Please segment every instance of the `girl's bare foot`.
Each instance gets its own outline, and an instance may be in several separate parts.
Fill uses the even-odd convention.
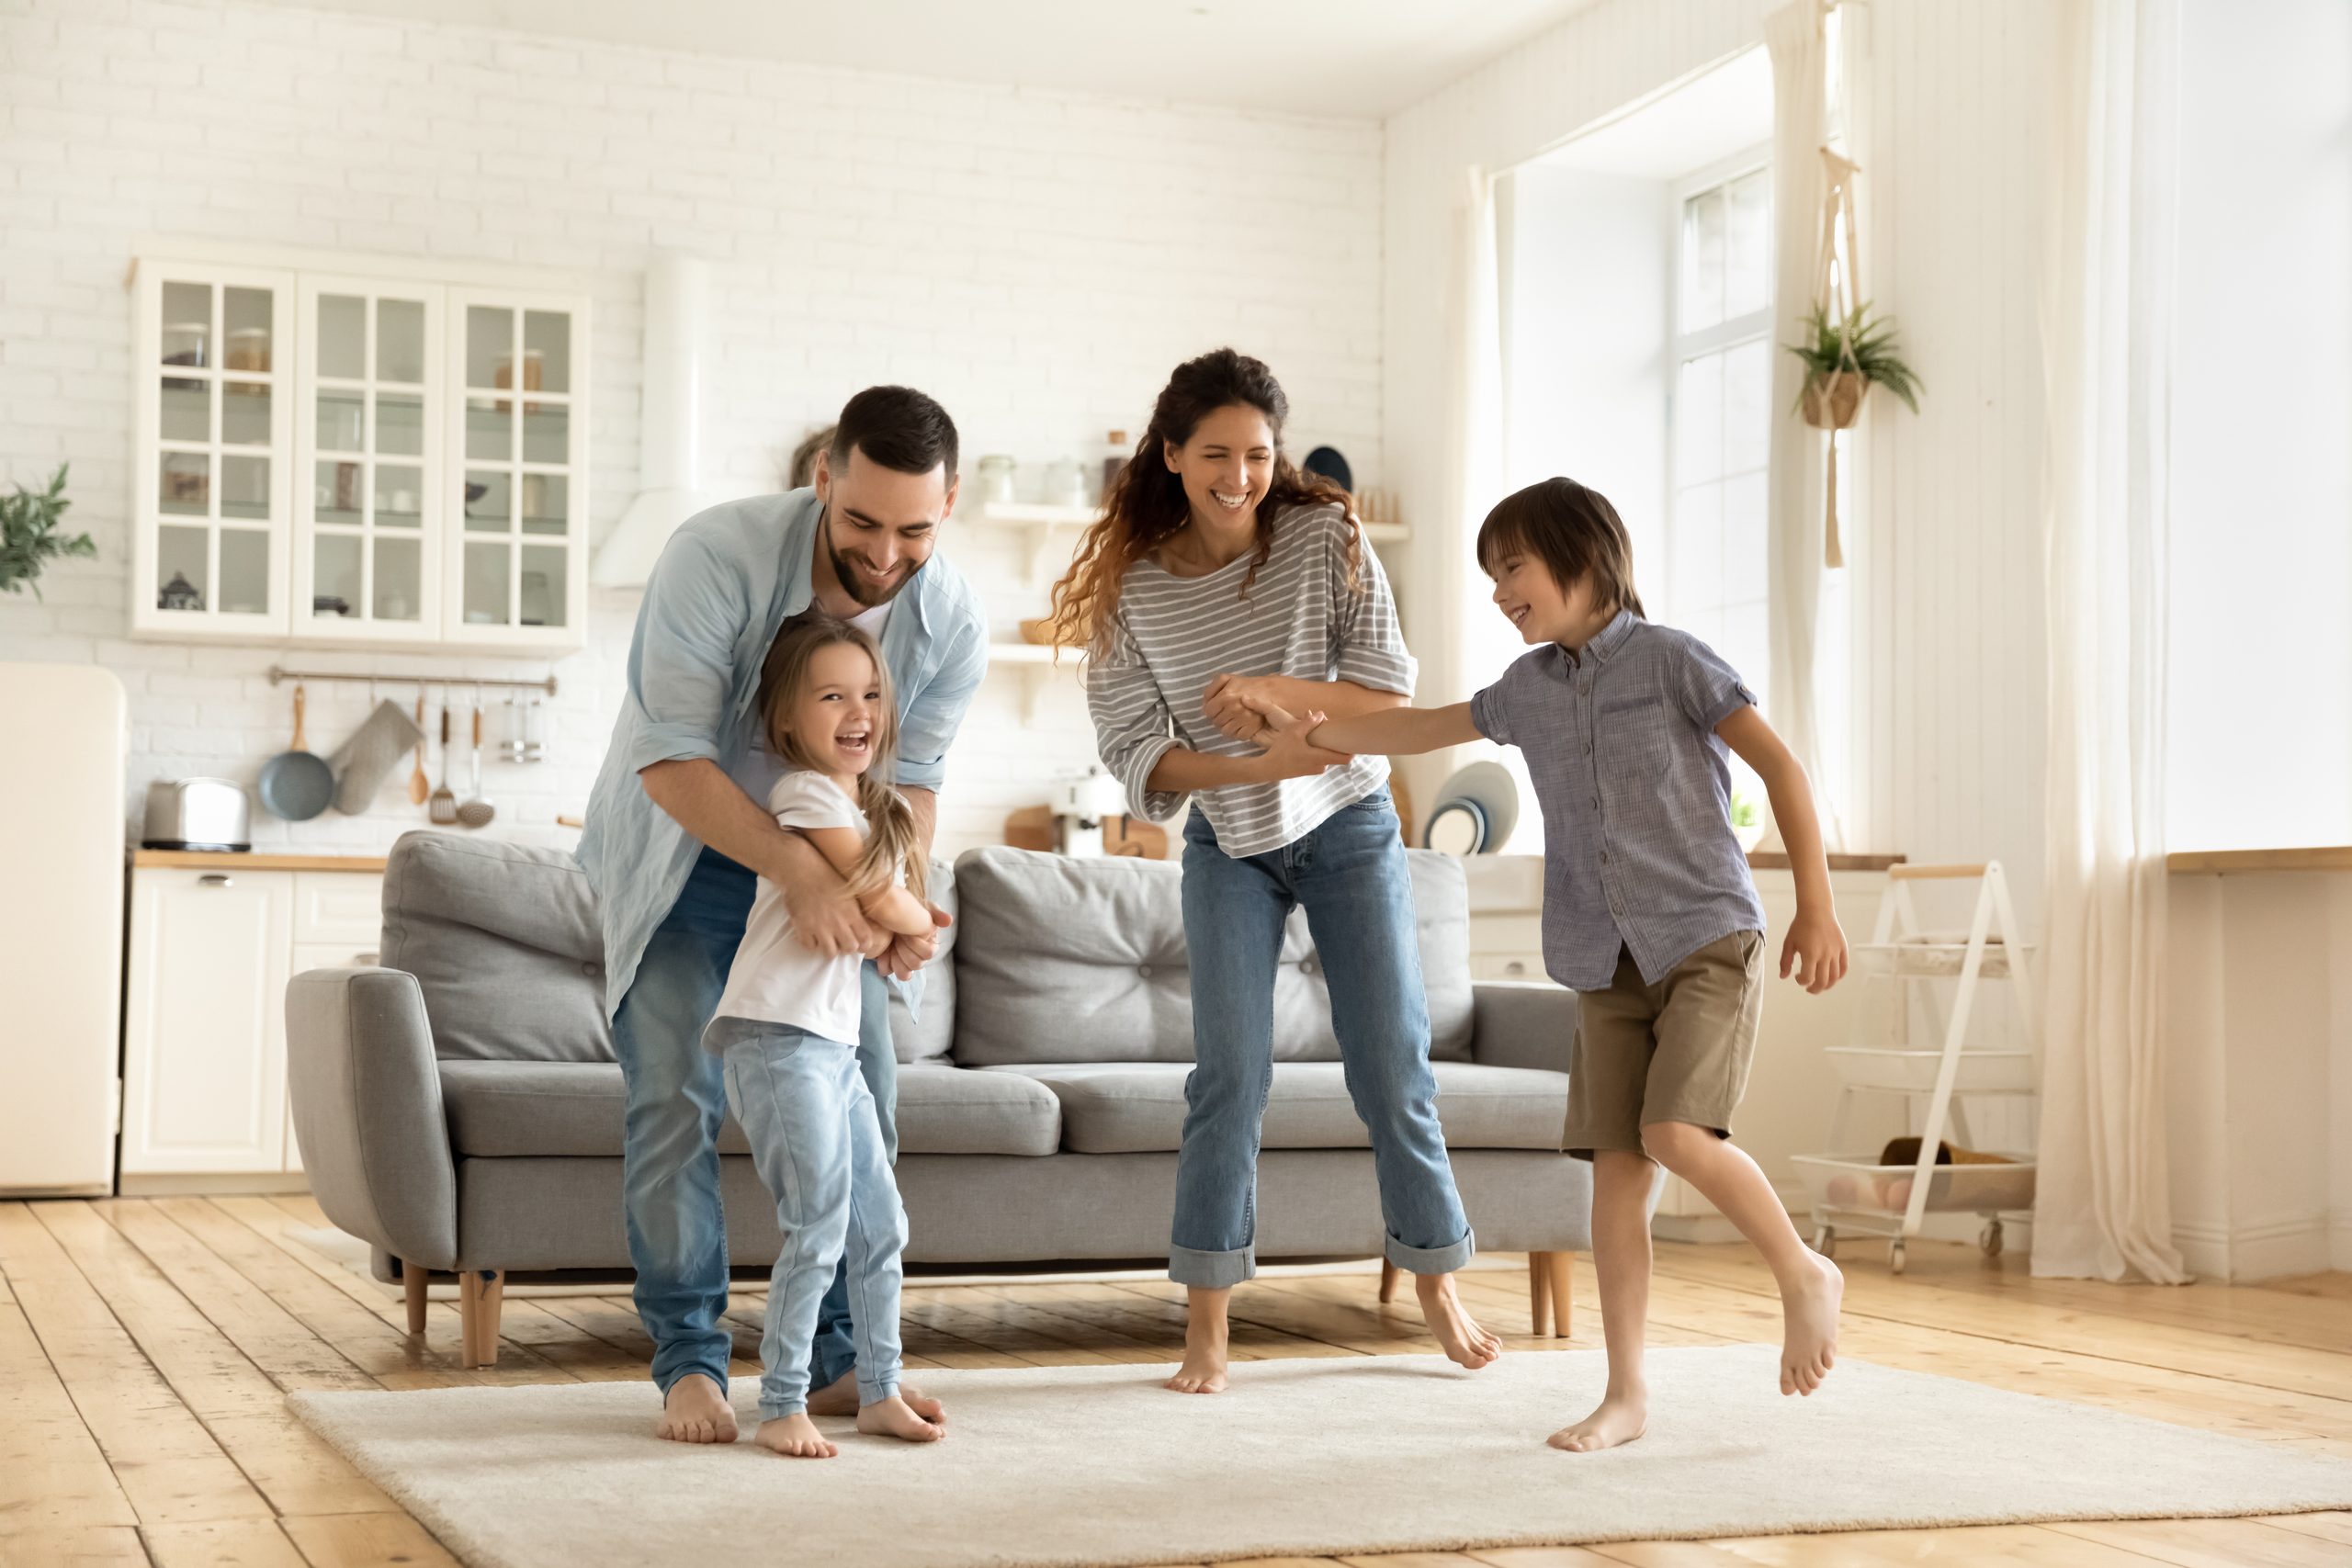
[[[857,1415],[861,1408],[854,1371],[844,1373],[831,1384],[809,1395],[807,1407],[810,1416],[844,1416]],[[923,1394],[910,1385],[901,1385],[899,1396],[914,1414],[932,1424],[944,1427],[947,1423],[943,1402]]]
[[[1841,1271],[1827,1258],[1807,1249],[1804,1257],[1811,1266],[1809,1278],[1802,1277],[1793,1287],[1783,1287],[1784,1343],[1780,1382],[1781,1393],[1809,1395],[1824,1380],[1834,1363],[1843,1283]]]
[[[1169,1390],[1187,1393],[1219,1393],[1227,1388],[1228,1342],[1227,1327],[1221,1316],[1212,1323],[1207,1313],[1195,1311],[1187,1322],[1185,1353],[1179,1371],[1163,1385]]]
[[[758,1445],[787,1457],[829,1459],[837,1455],[837,1448],[821,1435],[806,1414],[802,1413],[763,1421],[752,1439]]]
[[[928,1419],[912,1408],[902,1395],[894,1393],[885,1399],[859,1408],[856,1417],[856,1427],[862,1433],[894,1437],[910,1442],[930,1442],[938,1440],[945,1435],[944,1423]]]
[[[1416,1275],[1416,1290],[1428,1325],[1449,1359],[1466,1369],[1476,1370],[1490,1364],[1499,1357],[1502,1348],[1499,1338],[1478,1325],[1460,1301],[1452,1275]]]
[[[738,1436],[737,1419],[724,1389],[706,1373],[689,1373],[680,1377],[666,1393],[663,1414],[657,1427],[657,1436],[669,1440],[699,1444],[736,1442]]]
[[[1644,1388],[1623,1392],[1612,1389],[1606,1393],[1600,1404],[1583,1420],[1555,1433],[1547,1439],[1549,1446],[1569,1452],[1592,1452],[1637,1440],[1645,1431],[1646,1396]]]

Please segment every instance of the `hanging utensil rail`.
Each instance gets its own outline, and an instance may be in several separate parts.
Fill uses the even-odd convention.
[[[551,696],[558,693],[557,678],[551,673],[537,680],[355,673],[332,673],[298,671],[274,666],[266,672],[273,686],[286,680],[338,682],[378,682],[397,685],[416,684],[435,684],[449,687],[491,688],[543,691]]]

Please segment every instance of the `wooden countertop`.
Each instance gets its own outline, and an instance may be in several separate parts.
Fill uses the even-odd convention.
[[[385,856],[145,850],[132,850],[130,862],[136,867],[189,868],[220,871],[310,871],[381,874],[388,863]]]
[[[1905,862],[1907,857],[1901,854],[1872,854],[1833,852],[1825,856],[1830,872],[1883,872]],[[1785,852],[1749,852],[1748,858],[1751,869],[1783,871],[1791,869],[1791,859]]]
[[[2214,874],[2294,871],[2352,871],[2352,846],[2311,846],[2299,848],[2179,852],[2166,855],[2166,866],[2169,872]]]

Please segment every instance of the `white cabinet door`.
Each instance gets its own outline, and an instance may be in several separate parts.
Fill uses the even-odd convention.
[[[586,428],[587,305],[575,297],[452,288],[447,293],[449,356],[459,394],[451,400],[449,475],[440,502],[450,523],[445,534],[444,641],[501,649],[562,651],[583,645],[587,562]]]
[[[131,627],[137,634],[220,639],[280,638],[288,633],[292,441],[291,362],[293,275],[288,272],[146,259],[140,265],[136,294]]]
[[[300,360],[293,381],[297,399],[292,631],[299,638],[373,643],[432,643],[441,638],[442,539],[455,509],[446,509],[443,290],[438,286],[303,274],[300,281]]]
[[[133,877],[121,1169],[127,1174],[264,1172],[283,1169],[287,1143],[284,1000],[292,953],[293,877],[291,873],[142,868]]]

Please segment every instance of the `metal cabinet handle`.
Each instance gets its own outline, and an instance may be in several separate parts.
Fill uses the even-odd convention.
[[[205,874],[198,879],[199,886],[227,888],[233,886],[233,878],[227,874]]]

